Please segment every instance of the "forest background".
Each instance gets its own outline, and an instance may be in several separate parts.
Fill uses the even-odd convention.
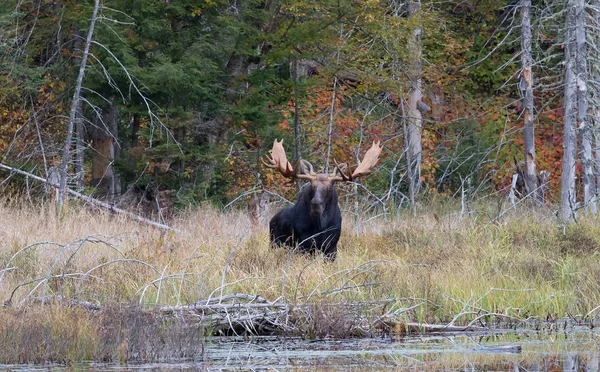
[[[331,1],[255,0],[8,0],[0,2],[0,257],[1,262],[0,363],[154,360],[199,356],[203,331],[263,334],[277,330],[307,338],[363,336],[406,331],[408,322],[420,325],[511,327],[518,323],[539,331],[540,324],[568,318],[568,324],[596,326],[600,305],[600,228],[594,218],[578,218],[595,214],[600,181],[599,0]],[[335,160],[355,167],[373,141],[380,141],[384,149],[374,172],[356,182],[339,182],[340,205],[346,218],[339,257],[331,264],[286,250],[270,249],[267,229],[251,229],[245,207],[259,213],[265,204],[291,201],[300,186],[261,164],[276,139],[283,139],[289,160],[301,158],[313,162],[317,171],[334,172]],[[183,327],[164,326],[174,307],[203,303],[225,309],[208,317],[181,318]],[[86,208],[67,208],[67,192],[125,214],[127,218]],[[233,327],[229,311],[235,306],[241,320]],[[253,305],[256,323],[243,323]],[[277,316],[265,323],[264,306]],[[199,324],[200,333],[188,334],[190,324]],[[556,215],[563,221],[579,220],[577,224],[556,224]],[[48,189],[40,178],[56,186]]]
[[[283,138],[291,161],[302,157],[315,163],[316,170],[334,171],[334,159],[356,165],[373,139],[381,141],[384,148],[378,169],[354,187],[343,186],[342,198],[385,208],[404,207],[437,197],[459,198],[467,205],[477,198],[519,194],[552,204],[561,200],[561,216],[568,221],[582,206],[595,213],[598,171],[595,139],[598,131],[597,62],[598,5],[596,1],[447,1],[290,1],[152,0],[76,1],[4,1],[0,6],[0,162],[57,182],[62,190],[68,187],[126,207],[145,201],[151,210],[165,216],[170,211],[207,202],[225,207],[263,189],[272,199],[292,198],[297,188],[261,164],[276,138]],[[36,190],[29,180],[6,171],[1,182],[4,191]]]

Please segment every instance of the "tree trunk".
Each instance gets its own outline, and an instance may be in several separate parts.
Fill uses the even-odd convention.
[[[120,112],[118,111],[118,107],[113,101],[111,110],[114,110],[112,117],[113,120],[108,123],[110,125],[110,129],[112,136],[114,152],[113,163],[113,188],[114,186],[113,198],[119,197],[122,193],[120,176],[118,172],[116,172],[114,165],[114,160],[119,158],[121,155],[122,143],[119,139],[119,133],[118,129],[120,116]]]
[[[328,126],[328,134],[327,138],[328,144],[326,152],[326,159],[325,174],[329,173],[330,161],[332,146],[333,129],[335,120],[335,106],[336,96],[337,90],[338,80],[336,76],[334,76],[333,86],[330,107],[330,114]]]
[[[414,193],[418,193],[420,187],[420,183],[422,156],[422,114],[418,106],[422,98],[421,79],[421,65],[422,47],[421,43],[422,33],[422,27],[421,23],[418,19],[414,28],[408,42],[409,56],[409,66],[408,75],[411,85],[409,92],[408,105],[408,126],[405,134],[408,138],[407,156],[411,159],[410,164],[411,169],[409,173],[410,177],[409,182],[413,184]],[[421,4],[420,0],[411,0],[409,7],[409,18],[420,17],[421,11]]]
[[[332,95],[330,105],[330,114],[328,126],[328,134],[327,139],[328,143],[326,157],[325,174],[329,173],[330,161],[332,147],[333,131],[336,113],[336,105],[335,107],[338,84],[338,79],[337,75],[334,75],[333,84]],[[340,60],[340,53],[339,48],[336,57],[336,69],[338,68]],[[343,24],[340,24],[339,38],[343,40]]]
[[[83,121],[84,120],[83,115],[81,101],[80,101],[77,109],[75,131],[75,156],[74,169],[76,176],[76,190],[80,192],[83,190],[84,186],[85,173],[84,164],[84,156],[85,144],[84,139],[85,133],[85,129]]]
[[[533,103],[533,75],[532,68],[533,62],[531,52],[531,37],[532,39],[530,19],[531,0],[521,0],[521,54],[522,70],[520,84],[520,88],[523,106],[524,124],[524,147],[525,169],[523,174],[525,190],[525,195],[532,196],[538,200],[541,200],[541,195],[538,191],[537,178],[535,148],[535,142],[533,116],[534,112]]]
[[[593,106],[594,104],[594,116],[593,137],[595,153],[595,160],[594,164],[596,191],[595,189],[596,195],[600,195],[600,91],[595,90],[594,93]],[[593,68],[597,70],[594,72],[594,82],[600,82],[600,73],[597,71],[598,66]]]
[[[596,209],[595,198],[596,192],[595,187],[593,154],[592,149],[592,128],[588,116],[588,97],[587,82],[589,77],[587,60],[586,33],[586,23],[585,0],[576,0],[575,19],[576,26],[575,31],[576,48],[577,92],[577,127],[579,128],[581,139],[581,158],[583,175],[583,199],[586,211],[592,215],[596,215]]]
[[[298,79],[299,81],[298,70],[299,64],[297,59],[294,59],[292,71],[293,76],[294,88],[294,144],[295,142],[294,151],[294,162],[298,161],[301,156],[300,124],[300,115],[299,98]],[[299,193],[301,186],[301,180],[296,178],[296,192]]]
[[[78,103],[76,110],[75,135],[75,153],[74,166],[76,190],[78,191],[82,191],[84,187],[85,172],[84,167],[84,149],[85,147],[84,138],[85,132],[82,102],[81,99]],[[74,53],[82,49],[83,42],[78,27],[75,32]],[[75,59],[76,67],[81,65],[81,57]]]
[[[595,193],[596,196],[600,195],[600,88],[597,87],[600,82],[600,67],[597,62],[595,63],[591,63],[592,84],[590,84],[591,92],[590,99],[593,115],[593,123],[592,130],[593,134],[595,162],[594,163],[594,175],[596,188]],[[591,60],[598,61],[600,57],[600,52],[598,52],[598,47],[597,43],[599,32],[596,27],[589,35],[590,43],[592,46],[589,51]],[[597,26],[600,22],[600,12],[595,12],[593,19]],[[593,1],[596,6],[600,6],[600,2],[597,0]]]
[[[71,105],[69,121],[67,127],[66,135],[61,165],[60,166],[59,202],[59,210],[62,210],[66,199],[67,191],[67,169],[70,157],[70,151],[77,111],[80,101],[81,88],[85,74],[85,70],[90,46],[92,39],[98,12],[100,0],[95,0],[95,3],[91,20],[81,61],[78,77],[76,83]]]
[[[567,8],[566,23],[565,54],[565,72],[564,115],[563,154],[561,184],[561,201],[560,218],[565,222],[575,218],[576,202],[575,175],[575,164],[577,152],[577,141],[576,126],[577,108],[576,103],[577,95],[576,72],[576,49],[574,37],[575,23],[575,10],[573,0],[569,0]]]
[[[415,196],[415,183],[413,182],[414,178],[414,165],[410,149],[410,136],[408,135],[408,131],[405,117],[404,112],[404,100],[400,104],[402,108],[403,113],[402,118],[403,128],[405,135],[405,149],[407,168],[407,172],[409,192],[409,201],[414,215],[416,215]]]
[[[92,145],[93,149],[92,166],[92,186],[96,187],[96,193],[100,199],[111,200],[120,193],[120,184],[115,172],[113,164],[115,157],[116,127],[118,115],[117,110],[115,105],[111,105],[103,116],[102,120],[99,119],[95,120],[95,127],[92,134]]]

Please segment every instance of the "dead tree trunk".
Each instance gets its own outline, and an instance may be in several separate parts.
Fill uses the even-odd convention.
[[[599,63],[600,59],[600,54],[598,42],[599,37],[598,25],[600,25],[600,11],[595,11],[593,18],[594,30],[590,32],[589,38],[591,46],[589,50],[590,54],[592,82],[590,85],[591,90],[590,101],[593,114],[593,125],[592,130],[593,134],[595,162],[594,163],[594,172],[596,189],[595,192],[596,196],[600,195],[600,88],[598,84],[600,84],[600,67]],[[596,0],[594,3],[598,8],[600,5],[600,1]]]
[[[413,160],[411,155],[410,146],[410,136],[408,135],[408,131],[405,117],[404,112],[404,100],[400,104],[403,112],[402,119],[403,129],[405,134],[404,141],[406,151],[405,151],[407,167],[407,173],[409,190],[409,200],[412,209],[413,215],[416,215],[415,192],[415,185],[413,182],[414,176],[413,171],[414,173]]]
[[[74,162],[75,182],[77,191],[82,191],[84,187],[84,180],[85,176],[84,165],[84,149],[85,145],[84,141],[85,129],[83,119],[83,113],[82,102],[80,99],[76,107],[75,137],[75,157]],[[79,28],[76,31],[76,38],[74,44],[74,52],[77,53],[82,49],[83,41],[80,35]],[[81,57],[75,59],[76,66],[81,66]]]
[[[570,0],[567,6],[565,48],[565,70],[564,115],[563,154],[561,184],[561,201],[560,218],[565,222],[575,218],[576,204],[575,173],[575,166],[577,151],[577,137],[576,128],[577,108],[576,101],[577,97],[576,70],[576,52],[575,37],[574,33],[575,29],[575,11],[574,0]]]
[[[329,173],[329,170],[331,153],[333,130],[335,119],[335,106],[336,96],[337,90],[338,80],[337,76],[334,76],[333,86],[330,107],[330,114],[328,126],[328,135],[327,139],[328,143],[327,149],[326,160],[325,173]]]
[[[62,161],[60,167],[59,202],[59,210],[62,210],[66,199],[67,191],[67,169],[70,157],[70,151],[77,111],[80,101],[81,88],[85,74],[85,70],[93,35],[100,1],[99,0],[95,0],[95,3],[91,20],[82,57],[71,105],[69,120],[67,127],[66,135],[63,152]]]
[[[593,101],[594,99],[593,105],[596,106],[593,110],[594,116],[594,123],[592,131],[593,131],[594,151],[595,158],[594,165],[594,174],[596,189],[595,191],[596,195],[600,195],[600,106],[599,102],[594,102],[600,100],[600,91],[595,91]],[[600,81],[600,73],[596,72],[593,74],[597,75],[594,78],[596,82]],[[593,67],[596,69],[599,67]]]
[[[596,211],[595,196],[596,192],[595,187],[593,154],[592,149],[592,129],[590,121],[588,119],[588,97],[587,82],[589,77],[587,60],[586,31],[586,23],[585,0],[576,0],[575,19],[576,26],[575,31],[576,48],[577,92],[577,127],[579,128],[581,139],[581,158],[583,174],[583,198],[585,209],[588,213],[595,215]]]
[[[76,187],[77,191],[83,190],[84,186],[85,171],[84,167],[85,133],[85,129],[83,121],[83,115],[81,101],[80,102],[77,109],[75,129],[75,154],[74,169],[75,173]]]
[[[534,112],[533,103],[533,74],[532,67],[533,63],[531,49],[531,41],[532,35],[530,18],[531,0],[521,0],[520,8],[521,14],[521,56],[522,68],[520,86],[523,107],[524,123],[524,147],[525,168],[523,176],[524,180],[525,195],[532,196],[537,200],[541,200],[538,190],[536,165],[535,142],[533,116]]]
[[[328,134],[327,138],[328,144],[327,149],[326,160],[325,173],[329,173],[330,161],[332,146],[333,134],[334,122],[335,124],[336,108],[337,93],[338,85],[338,78],[335,74],[333,78],[333,82],[332,95],[330,105],[330,113],[328,127]],[[336,57],[336,67],[340,66],[339,65],[340,59],[340,52],[339,48]],[[339,36],[340,40],[343,40],[343,23],[340,26]]]
[[[298,73],[299,63],[297,59],[294,59],[292,71],[293,76],[294,88],[294,145],[294,163],[300,159],[301,155],[300,125],[300,121],[299,92],[299,77]],[[296,178],[296,193],[300,193],[301,184],[301,180]]]
[[[422,49],[421,41],[422,37],[422,26],[420,20],[418,19],[421,15],[421,0],[411,0],[409,4],[409,18],[417,18],[414,29],[413,29],[408,42],[409,56],[409,66],[408,75],[411,86],[409,91],[408,104],[408,122],[406,135],[408,139],[407,143],[408,147],[407,155],[411,160],[410,165],[411,169],[409,172],[410,177],[409,182],[412,189],[411,194],[417,194],[420,188],[420,183],[422,156],[422,114],[418,107],[422,97],[421,63]]]

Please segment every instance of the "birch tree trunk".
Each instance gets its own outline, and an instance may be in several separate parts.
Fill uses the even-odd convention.
[[[77,114],[77,109],[80,103],[80,99],[81,89],[85,72],[87,60],[95,26],[100,0],[95,0],[95,3],[92,16],[80,65],[78,77],[76,83],[71,105],[69,120],[67,127],[62,159],[59,172],[60,172],[59,197],[58,198],[59,210],[63,209],[67,193],[67,168],[69,163],[71,143]]]
[[[564,115],[563,154],[561,184],[561,201],[560,218],[565,222],[575,218],[576,197],[575,182],[575,164],[577,152],[577,138],[576,129],[577,107],[576,102],[577,98],[576,67],[575,23],[575,6],[574,2],[580,0],[569,0],[567,7],[566,22],[565,53],[565,72]]]
[[[586,31],[586,23],[585,0],[576,0],[575,17],[576,28],[575,29],[576,50],[577,90],[577,127],[579,128],[581,139],[581,156],[583,175],[583,199],[586,211],[592,215],[596,215],[596,209],[595,198],[596,190],[594,175],[594,166],[592,148],[592,129],[591,124],[588,118],[588,97],[587,82],[589,77],[587,60]]]
[[[521,0],[520,8],[521,16],[521,55],[522,69],[520,83],[520,89],[522,98],[524,121],[524,148],[525,168],[524,177],[525,194],[535,197],[539,201],[541,195],[538,191],[536,164],[534,125],[533,120],[534,111],[533,102],[533,74],[532,67],[533,63],[531,51],[531,39],[532,37],[530,15],[531,7],[531,0]]]
[[[409,7],[409,18],[417,18],[415,23],[416,25],[411,34],[408,42],[409,56],[409,67],[408,76],[411,83],[408,100],[408,121],[407,130],[405,134],[408,138],[407,145],[407,155],[410,160],[410,168],[409,172],[410,178],[409,193],[413,195],[419,192],[420,187],[420,183],[422,156],[422,114],[418,107],[422,97],[421,65],[422,47],[421,43],[422,35],[422,27],[420,19],[421,13],[421,0],[410,0]]]

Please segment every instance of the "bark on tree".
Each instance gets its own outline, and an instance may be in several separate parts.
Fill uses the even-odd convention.
[[[330,113],[328,127],[328,133],[327,140],[328,144],[327,148],[326,159],[325,174],[329,173],[330,161],[331,154],[332,148],[333,130],[335,119],[336,114],[335,109],[335,105],[338,86],[338,76],[334,75],[332,94],[330,105]],[[340,51],[338,50],[336,57],[336,68],[338,68],[340,60]],[[340,39],[343,39],[343,23],[340,27],[339,36]]]
[[[575,15],[576,65],[577,75],[576,79],[577,83],[577,126],[579,130],[581,138],[581,158],[583,174],[583,199],[586,211],[592,215],[596,214],[595,196],[596,192],[592,146],[592,128],[588,116],[588,97],[587,82],[589,77],[587,60],[586,31],[586,23],[585,0],[576,0]]]
[[[58,199],[59,210],[62,210],[65,203],[67,192],[67,168],[69,163],[71,143],[73,136],[75,121],[76,121],[77,111],[80,101],[81,89],[85,72],[87,60],[89,54],[89,50],[92,40],[100,2],[99,0],[95,0],[95,3],[92,16],[80,65],[78,76],[76,83],[71,105],[69,120],[67,127],[66,135],[60,168],[59,201]]]
[[[538,200],[541,200],[541,195],[538,191],[536,165],[535,142],[533,116],[534,112],[533,103],[533,73],[532,68],[533,62],[531,50],[531,41],[532,35],[530,18],[531,0],[521,0],[520,8],[521,16],[521,56],[522,68],[520,84],[520,88],[522,100],[524,127],[524,147],[525,168],[523,176],[524,180],[525,195],[532,196]]]
[[[75,173],[76,187],[77,191],[83,190],[84,186],[85,173],[84,164],[84,159],[85,141],[84,143],[85,128],[83,122],[83,115],[81,101],[80,101],[78,106],[76,115],[75,134],[75,156],[74,169]]]
[[[403,110],[402,120],[403,128],[405,135],[404,139],[405,141],[405,151],[407,166],[407,175],[409,183],[409,201],[411,205],[412,209],[413,215],[417,215],[416,214],[415,193],[414,174],[413,160],[411,155],[410,146],[410,136],[406,133],[408,133],[407,124],[407,120],[404,120],[405,117],[404,112],[404,102],[401,102],[401,106]]]
[[[328,126],[328,133],[327,140],[328,144],[327,149],[326,160],[325,173],[329,173],[330,161],[332,146],[333,129],[335,118],[335,105],[337,89],[338,79],[335,75],[334,77],[332,95],[331,99],[330,108],[330,114]]]
[[[298,161],[301,156],[300,123],[300,119],[299,94],[298,82],[299,78],[298,72],[299,64],[298,60],[294,59],[292,71],[293,76],[294,88],[294,154],[294,162]],[[299,194],[301,186],[301,180],[296,178],[296,192]]]
[[[596,91],[594,93],[593,105],[596,106],[593,111],[594,113],[594,125],[592,131],[593,132],[594,150],[595,159],[594,164],[594,174],[596,189],[595,191],[596,195],[600,195],[600,106],[597,101],[600,99],[599,94],[600,92]],[[594,72],[594,81],[600,81],[600,75],[598,72]]]
[[[78,103],[76,110],[75,135],[75,157],[74,162],[75,182],[77,191],[82,191],[84,187],[85,172],[84,165],[84,151],[85,147],[84,138],[85,132],[82,103],[81,99]],[[79,29],[75,31],[76,37],[74,44],[74,49],[75,53],[82,49],[83,41],[80,35]],[[81,57],[77,57],[75,60],[76,67],[81,65]]]
[[[92,145],[93,149],[92,166],[92,186],[96,187],[96,194],[101,198],[107,200],[111,200],[120,194],[120,183],[117,174],[114,170],[115,149],[117,144],[117,126],[118,112],[116,107],[113,103],[108,109],[103,116],[102,120],[99,119],[95,120],[95,126],[92,135]]]
[[[588,35],[590,42],[589,55],[591,69],[590,70],[592,82],[590,85],[590,95],[591,117],[593,124],[591,128],[594,146],[593,145],[595,159],[593,173],[594,171],[595,192],[596,198],[600,193],[600,88],[598,85],[600,82],[600,67],[598,63],[600,59],[600,52],[598,48],[599,31],[597,26],[600,24],[600,11],[594,11],[591,18],[594,26]],[[591,3],[598,9],[600,6],[600,0],[595,0]]]
[[[409,92],[408,103],[408,122],[406,135],[408,139],[407,144],[407,154],[410,159],[410,184],[409,188],[412,188],[411,194],[417,194],[420,188],[420,183],[422,156],[422,114],[418,107],[422,97],[421,63],[422,51],[421,38],[422,40],[422,26],[419,19],[421,11],[421,0],[411,0],[409,6],[409,18],[417,18],[416,25],[411,34],[408,43],[409,54],[408,75],[411,85]]]
[[[575,164],[577,152],[577,136],[576,129],[577,107],[576,57],[575,32],[575,7],[574,0],[570,0],[567,7],[566,24],[565,51],[565,72],[564,115],[563,154],[561,184],[561,201],[560,218],[565,222],[575,218],[576,204],[575,173]]]

